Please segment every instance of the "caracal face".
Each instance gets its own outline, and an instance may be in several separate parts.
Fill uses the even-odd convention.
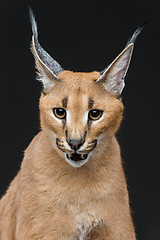
[[[109,138],[114,135],[119,126],[122,117],[123,107],[121,101],[107,92],[104,85],[95,81],[101,76],[98,72],[86,73],[76,73],[68,71],[60,72],[58,76],[60,81],[56,82],[51,90],[40,97],[40,109],[42,130],[46,131],[52,143],[53,148],[57,150],[64,160],[74,167],[80,167],[90,160],[92,155],[100,145],[103,137]]]
[[[100,72],[82,73],[76,73],[69,71],[65,71],[58,62],[57,62],[42,48],[38,40],[38,34],[36,21],[31,10],[30,11],[30,16],[32,27],[33,36],[32,39],[32,51],[34,55],[36,67],[38,71],[38,79],[43,83],[43,93],[40,99],[40,113],[42,130],[45,131],[50,140],[52,147],[58,151],[64,161],[66,160],[72,167],[80,167],[89,161],[94,152],[100,147],[102,138],[106,138],[103,142],[107,143],[107,139],[113,136],[118,128],[121,121],[123,109],[122,103],[119,99],[125,85],[124,81],[130,62],[134,46],[134,43],[137,37],[143,28],[143,26],[137,29],[127,43],[126,47],[124,49],[107,68]]]

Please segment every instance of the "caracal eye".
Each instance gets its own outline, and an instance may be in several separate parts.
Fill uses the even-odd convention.
[[[102,116],[103,112],[102,110],[94,109],[92,110],[90,110],[88,114],[88,118],[91,120],[97,120]]]
[[[54,108],[53,111],[54,115],[58,118],[60,119],[64,119],[66,116],[66,110],[62,108]]]

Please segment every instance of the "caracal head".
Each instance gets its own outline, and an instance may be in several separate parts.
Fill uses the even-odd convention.
[[[135,40],[142,29],[142,27],[137,29],[127,44],[125,48],[115,59],[110,65],[101,72],[82,73],[69,71],[65,71],[40,45],[38,39],[37,26],[32,12],[30,9],[30,16],[33,34],[32,41],[32,49],[35,59],[36,67],[38,71],[39,80],[43,83],[43,91],[40,100],[40,115],[42,131],[44,131],[49,138],[52,146],[57,151],[64,161],[66,161],[73,167],[80,167],[88,162],[93,160],[101,145],[103,145],[102,141],[105,137],[105,142],[112,138],[119,127],[122,118],[123,110],[123,105],[120,99],[121,93],[124,87],[124,79],[129,66],[130,61],[133,50]]]
[[[100,76],[99,72],[87,73],[74,73],[69,71],[65,71],[58,74],[60,80],[55,85],[47,94],[43,93],[40,99],[40,112],[42,129],[49,135],[51,141],[53,141],[53,146],[62,152],[64,157],[68,163],[75,167],[79,167],[85,164],[101,142],[102,138],[105,137],[110,138],[115,133],[119,126],[122,117],[123,107],[122,102],[115,97],[111,96],[102,85],[96,81]]]

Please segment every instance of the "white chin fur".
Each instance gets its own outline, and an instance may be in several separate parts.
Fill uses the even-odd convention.
[[[73,167],[78,168],[82,166],[88,162],[88,157],[84,160],[76,161],[69,159],[66,157],[66,153],[65,155],[65,159],[67,163],[68,163]]]

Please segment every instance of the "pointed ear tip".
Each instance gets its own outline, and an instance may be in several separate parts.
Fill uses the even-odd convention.
[[[133,42],[128,45],[129,46],[133,46],[135,44]]]
[[[128,44],[122,52],[122,53],[127,52],[127,51],[132,52],[134,47],[134,43],[129,43],[131,44]]]
[[[133,48],[134,47],[134,43],[131,43],[127,45],[126,48],[126,49],[129,48]]]

